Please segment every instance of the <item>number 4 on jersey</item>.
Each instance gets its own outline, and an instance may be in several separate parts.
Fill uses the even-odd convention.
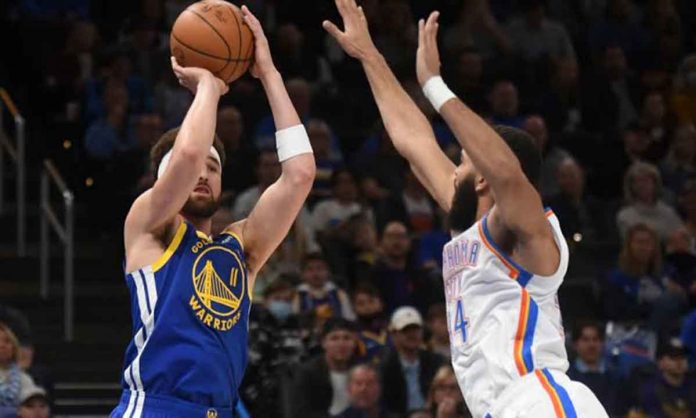
[[[462,343],[465,343],[467,339],[467,334],[466,327],[468,324],[468,322],[464,315],[463,305],[461,299],[457,301],[455,317],[454,324],[454,330],[455,334],[461,333],[462,339]]]

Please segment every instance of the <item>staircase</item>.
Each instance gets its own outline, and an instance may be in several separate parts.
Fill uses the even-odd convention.
[[[75,279],[75,339],[70,343],[63,341],[63,293],[62,248],[56,245],[51,249],[50,295],[46,301],[39,297],[38,222],[36,208],[30,208],[28,227],[28,257],[20,258],[14,257],[14,217],[6,212],[0,218],[0,301],[21,310],[30,319],[35,347],[34,364],[48,367],[53,385],[53,412],[55,416],[107,416],[119,400],[120,392],[120,374],[125,348],[131,336],[130,302],[121,267],[120,239],[105,240],[80,227],[80,215],[76,216]]]

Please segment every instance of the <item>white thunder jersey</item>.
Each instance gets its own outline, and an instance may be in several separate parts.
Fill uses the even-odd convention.
[[[461,390],[474,417],[488,416],[504,389],[528,374],[535,373],[552,399],[555,408],[572,407],[568,395],[554,380],[549,370],[563,373],[569,368],[557,292],[566,272],[569,258],[568,249],[556,216],[549,210],[546,215],[552,227],[554,236],[560,252],[560,263],[556,272],[550,277],[535,276],[526,271],[503,252],[489,235],[486,215],[466,231],[455,237],[445,246],[443,256],[443,272],[453,364]],[[560,416],[576,416],[570,410]]]

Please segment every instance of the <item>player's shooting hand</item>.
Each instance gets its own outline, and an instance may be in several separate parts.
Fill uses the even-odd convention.
[[[246,6],[242,6],[242,12],[244,21],[251,30],[254,36],[254,62],[250,70],[251,75],[256,78],[262,79],[267,76],[273,74],[277,71],[272,58],[268,41],[261,25],[259,21]]]
[[[425,22],[422,18],[419,22],[417,58],[416,67],[418,81],[422,87],[430,78],[440,75],[440,66],[441,66],[437,42],[437,34],[439,26],[438,20],[439,12],[433,11]]]
[[[214,76],[211,72],[206,69],[195,67],[183,67],[179,65],[174,57],[171,58],[172,69],[180,84],[189,90],[195,95],[197,92],[199,87],[205,84],[210,86],[220,95],[224,95],[228,90],[227,84],[222,80]]]
[[[357,6],[354,0],[335,0],[336,5],[343,21],[344,30],[342,31],[332,22],[325,20],[322,25],[326,31],[330,33],[336,40],[347,54],[361,61],[377,51],[371,38],[367,21],[362,7]]]

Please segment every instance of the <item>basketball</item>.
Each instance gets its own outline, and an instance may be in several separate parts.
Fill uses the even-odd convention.
[[[170,36],[170,47],[171,53],[177,60],[180,65],[186,67],[201,67],[209,70],[217,77],[228,83],[232,82],[242,76],[247,70],[252,62],[254,51],[254,38],[250,29],[243,21],[241,10],[236,6],[223,0],[204,0],[191,5],[180,14],[173,25]]]

